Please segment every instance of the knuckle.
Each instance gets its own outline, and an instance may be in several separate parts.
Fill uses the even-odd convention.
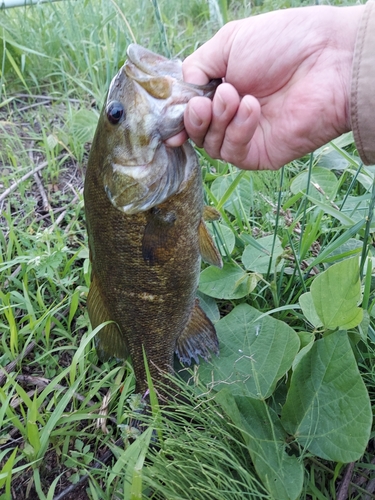
[[[205,141],[203,145],[203,146],[206,151],[211,157],[212,158],[217,159],[221,159],[220,152],[220,148],[216,147],[212,144],[209,143]]]
[[[246,160],[248,152],[247,148],[243,147],[237,147],[239,146],[228,141],[225,141],[220,151],[220,155],[223,160],[234,164],[238,166],[243,165]]]

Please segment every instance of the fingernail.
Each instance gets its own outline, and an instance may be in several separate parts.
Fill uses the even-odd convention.
[[[217,94],[214,99],[213,106],[213,114],[217,117],[221,116],[224,112],[226,108],[226,104],[224,100],[222,98],[220,94]]]
[[[247,102],[248,101],[243,99],[235,117],[234,120],[236,124],[241,125],[245,123],[248,119],[252,113],[252,110],[253,112],[251,105]]]
[[[188,110],[188,117],[191,123],[194,127],[199,128],[202,126],[203,121],[193,108],[189,107]]]

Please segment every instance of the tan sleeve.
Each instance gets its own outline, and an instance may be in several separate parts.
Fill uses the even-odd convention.
[[[355,141],[359,154],[365,164],[375,164],[375,1],[371,0],[367,2],[364,13],[360,22],[356,43],[354,56],[351,87],[350,110],[351,123]]]

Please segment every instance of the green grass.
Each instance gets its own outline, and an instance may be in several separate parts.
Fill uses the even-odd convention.
[[[293,162],[278,172],[242,172],[199,151],[204,176],[206,201],[216,206],[223,218],[211,227],[226,263],[222,272],[204,265],[200,284],[201,302],[216,324],[221,343],[221,357],[181,377],[182,399],[165,407],[153,404],[151,415],[139,417],[140,402],[134,395],[134,377],[130,364],[98,363],[86,309],[90,270],[83,210],[82,186],[90,143],[107,87],[125,57],[126,47],[133,40],[158,52],[184,57],[216,32],[222,22],[251,14],[248,1],[217,2],[220,15],[213,15],[206,0],[178,3],[174,0],[112,2],[104,1],[64,2],[0,11],[0,362],[0,409],[0,499],[58,499],[66,489],[80,483],[72,493],[77,499],[152,498],[159,500],[285,498],[266,483],[267,474],[280,474],[276,487],[289,489],[301,479],[300,499],[374,498],[374,440],[366,404],[373,406],[375,396],[374,253],[373,248],[374,168],[361,165],[350,133],[315,154]],[[326,385],[328,397],[316,390],[316,401],[325,408],[342,389],[343,419],[352,410],[354,438],[344,431],[335,437],[335,419],[306,413],[324,431],[345,443],[341,461],[330,448],[323,457],[317,450],[320,434],[311,425],[303,439],[294,426],[291,408],[304,406],[304,394],[296,396],[313,355],[332,351],[332,360],[323,365],[323,373],[352,373],[344,388]],[[349,289],[355,294],[344,308],[353,312],[345,325],[335,323],[327,303],[342,299],[338,291]],[[309,3],[266,0],[254,3],[253,13]],[[243,361],[261,353],[265,368]],[[132,423],[142,417],[146,431],[139,436]],[[322,376],[317,363],[312,363],[310,381]],[[238,348],[258,349],[239,357]],[[352,448],[366,436],[359,453]],[[213,292],[212,282],[221,284],[220,293]],[[240,381],[230,379],[235,366]],[[342,340],[332,347],[340,328]],[[281,341],[278,352],[267,348]],[[310,179],[319,184],[323,192],[317,191]],[[37,166],[39,172],[22,179]],[[258,383],[254,390],[248,374]],[[267,339],[262,348],[257,339]]]

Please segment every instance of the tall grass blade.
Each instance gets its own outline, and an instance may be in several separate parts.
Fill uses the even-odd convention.
[[[159,28],[160,44],[160,45],[162,52],[167,56],[165,57],[171,58],[172,55],[170,50],[166,31],[165,26],[163,22],[160,8],[158,0],[151,0],[152,4],[154,8],[155,17]]]
[[[317,265],[322,262],[335,250],[357,234],[366,224],[366,220],[361,220],[348,229],[324,248],[315,259],[311,262],[306,271]]]
[[[268,267],[266,275],[266,281],[267,279],[268,281],[271,270],[272,263],[272,259],[274,251],[277,238],[277,233],[279,225],[279,220],[280,210],[282,206],[282,190],[284,175],[284,167],[282,167],[281,172],[279,184],[279,189],[278,196],[276,213],[276,217],[274,229],[274,235],[272,245],[271,253]]]
[[[7,460],[0,471],[0,489],[4,487],[5,495],[5,499],[11,498],[11,488],[12,470],[14,466],[17,453],[19,447],[15,447],[9,458]]]
[[[153,417],[156,424],[156,430],[158,437],[160,443],[163,443],[163,436],[161,428],[160,423],[161,414],[160,407],[157,396],[154,386],[153,381],[151,376],[144,346],[142,346],[143,352],[143,356],[147,381],[149,392],[150,405],[151,407]]]
[[[246,170],[242,170],[237,173],[237,174],[232,182],[221,198],[216,207],[219,211],[221,210],[230,197],[237,187],[241,180],[243,176],[247,173]]]
[[[28,93],[32,94],[31,93],[30,90],[24,79],[20,69],[17,64],[12,55],[8,49],[5,50],[7,58],[19,78],[23,84]]]
[[[371,198],[368,211],[368,214],[366,218],[366,222],[365,231],[363,239],[363,246],[360,263],[360,274],[361,280],[363,277],[363,271],[367,255],[372,244],[370,236],[372,223],[374,214],[375,202],[375,183],[373,181]]]

